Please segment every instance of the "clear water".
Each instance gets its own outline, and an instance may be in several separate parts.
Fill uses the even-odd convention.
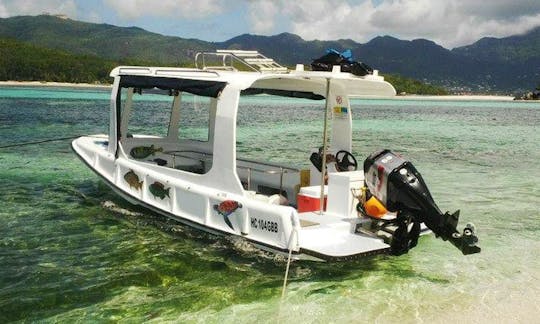
[[[4,149],[0,153],[0,322],[20,321],[61,322],[88,321],[239,323],[288,323],[371,322],[434,323],[537,322],[540,309],[540,173],[540,105],[536,103],[501,102],[455,102],[380,100],[354,100],[354,153],[361,160],[377,148],[391,148],[411,160],[422,174],[440,208],[451,211],[461,209],[462,225],[472,220],[477,227],[483,253],[465,257],[448,243],[433,237],[422,237],[416,249],[401,257],[379,256],[348,263],[329,264],[294,262],[291,267],[290,280],[285,298],[281,301],[281,288],[285,267],[284,259],[259,252],[244,242],[201,233],[130,205],[118,198],[70,151],[69,140]],[[29,88],[0,88],[0,145],[83,134],[106,133],[108,125],[108,93],[100,91]],[[308,166],[306,148],[320,146],[322,103],[300,100],[244,98],[239,118],[238,155]],[[152,121],[161,120],[166,112],[157,105],[148,104]],[[125,211],[120,213],[101,206],[109,200]],[[186,131],[200,131],[196,117]]]

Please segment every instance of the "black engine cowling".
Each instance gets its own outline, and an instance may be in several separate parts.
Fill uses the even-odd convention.
[[[419,231],[419,226],[422,222],[439,237],[444,240],[448,240],[465,254],[479,253],[481,249],[476,245],[478,240],[475,234],[474,226],[469,224],[465,228],[462,233],[458,232],[457,227],[459,216],[459,210],[452,214],[447,212],[443,214],[435,203],[421,175],[412,164],[389,150],[383,150],[372,154],[364,161],[365,184],[370,194],[382,203],[388,211],[397,213],[396,228],[391,246],[392,253],[397,255],[405,253],[411,248],[415,246]]]

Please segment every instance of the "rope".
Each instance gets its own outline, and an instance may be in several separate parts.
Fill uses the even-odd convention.
[[[22,146],[39,144],[49,142],[65,140],[73,139],[86,135],[78,135],[76,136],[66,137],[49,139],[37,141],[29,142],[18,143],[6,145],[4,146],[0,146],[0,149]]]
[[[289,248],[288,259],[287,263],[286,268],[282,290],[281,298],[282,302],[285,296],[287,282],[290,265],[292,257],[292,245],[294,234],[298,231],[296,230],[298,229],[294,228],[291,234],[291,236],[289,244]]]

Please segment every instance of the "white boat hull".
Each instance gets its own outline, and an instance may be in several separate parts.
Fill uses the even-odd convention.
[[[355,217],[345,217],[329,214],[321,215],[317,212],[298,213],[293,207],[269,204],[253,197],[239,196],[183,180],[181,171],[121,157],[116,157],[108,152],[106,136],[80,137],[72,143],[72,148],[81,160],[106,182],[111,188],[130,203],[139,205],[182,223],[213,234],[239,236],[260,248],[274,253],[287,254],[291,252],[294,259],[325,260],[347,260],[374,254],[387,253],[390,247],[380,238],[355,232],[359,219]],[[225,200],[238,202],[241,207],[226,216],[219,214],[218,206]],[[150,189],[150,185],[157,182],[164,184],[164,189],[168,189],[168,195],[163,197],[155,196]],[[126,179],[126,174],[131,172],[137,175],[139,185],[130,184]]]

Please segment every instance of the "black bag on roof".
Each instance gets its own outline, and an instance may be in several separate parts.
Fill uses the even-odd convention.
[[[347,50],[341,53],[333,49],[328,49],[326,54],[319,58],[314,60],[311,65],[313,71],[332,71],[333,66],[337,65],[341,66],[341,71],[351,73],[355,75],[362,76],[373,73],[373,69],[371,67],[364,63],[352,60],[352,54],[350,50]]]

